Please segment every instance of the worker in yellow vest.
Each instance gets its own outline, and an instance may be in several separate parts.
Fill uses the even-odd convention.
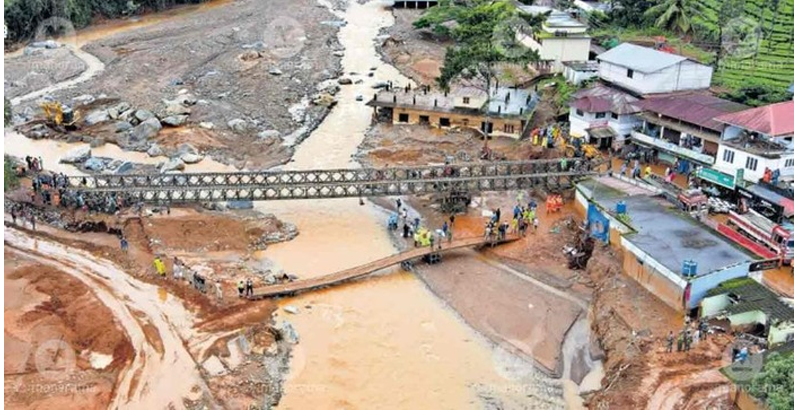
[[[166,273],[166,269],[164,264],[162,260],[161,260],[159,256],[156,256],[153,263],[156,270],[157,275],[162,276],[160,277],[165,277]]]

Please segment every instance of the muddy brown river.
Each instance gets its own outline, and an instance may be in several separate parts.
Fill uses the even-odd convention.
[[[543,409],[581,406],[576,387],[565,389],[562,380],[549,378],[537,370],[529,360],[515,356],[492,344],[462,321],[458,314],[432,294],[415,275],[391,268],[368,280],[282,300],[281,307],[290,305],[299,308],[299,314],[289,314],[279,309],[278,319],[292,322],[301,340],[294,350],[279,409],[431,408],[466,409],[493,408],[497,403],[508,409]],[[385,213],[369,202],[362,206],[357,199],[257,202],[256,208],[298,225],[300,235],[292,241],[272,246],[257,255],[284,270],[305,277],[318,276],[372,261],[396,252],[384,227]],[[356,72],[365,82],[343,87],[338,96],[339,102],[321,124],[297,149],[292,161],[284,169],[299,169],[359,167],[352,159],[370,124],[372,109],[355,100],[358,94],[371,98],[373,81],[392,81],[400,86],[412,82],[378,57],[374,42],[381,28],[393,24],[392,12],[376,1],[364,4],[351,0],[346,11],[333,11],[348,24],[340,29],[339,38],[346,51],[342,61],[344,73]],[[58,158],[77,145],[46,141],[33,141],[7,132],[5,152],[19,156],[41,151],[46,168],[76,175],[75,169],[57,166]],[[143,163],[159,162],[141,153],[123,152],[113,145],[92,150],[97,155]],[[207,159],[200,163],[187,167],[188,171],[224,171],[232,168]],[[365,75],[376,66],[374,79]]]

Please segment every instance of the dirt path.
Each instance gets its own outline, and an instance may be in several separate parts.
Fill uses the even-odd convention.
[[[189,338],[194,320],[192,316],[177,299],[169,297],[156,286],[139,281],[129,276],[114,264],[97,258],[86,252],[46,240],[34,238],[18,230],[6,227],[5,232],[5,246],[14,252],[23,254],[30,259],[66,272],[90,286],[102,303],[110,309],[128,335],[136,353],[132,362],[122,371],[112,403],[111,408],[150,408],[181,407],[184,398],[195,399],[202,394],[207,395],[208,387],[197,369],[197,364],[184,343]]]
[[[90,79],[105,69],[105,64],[99,59],[93,55],[78,48],[67,46],[74,55],[82,60],[86,64],[87,69],[77,77],[57,83],[43,89],[39,90],[11,99],[11,104],[14,105],[49,94],[77,85]]]

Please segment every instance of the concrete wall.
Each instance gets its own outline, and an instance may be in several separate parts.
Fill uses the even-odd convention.
[[[610,112],[607,112],[605,118],[599,119],[595,118],[595,113],[584,112],[582,116],[578,114],[576,108],[570,108],[570,136],[586,138],[587,134],[586,129],[595,126],[601,126],[606,125],[612,128],[621,136],[626,136],[630,135],[632,131],[641,121],[636,115],[620,115],[617,119],[613,119]]]
[[[552,38],[546,38],[542,39],[542,47],[540,51],[540,56],[542,60],[554,60],[553,71],[560,72],[564,70],[563,61],[587,61],[589,57],[589,53],[592,39],[588,37],[584,38],[554,37]]]
[[[453,114],[431,111],[415,110],[403,108],[393,108],[393,123],[398,124],[420,124],[420,116],[428,116],[430,125],[436,127],[440,127],[440,118],[448,118],[450,121],[450,127],[459,127],[472,128],[480,130],[484,119],[483,115],[479,116],[466,116],[462,114]],[[504,136],[519,139],[524,127],[524,123],[520,120],[492,118],[490,116],[490,121],[493,125],[493,132],[489,135],[496,136]],[[504,132],[504,125],[513,126],[513,132]],[[408,122],[400,121],[401,114],[408,114]]]
[[[600,60],[599,76],[603,79],[619,85],[639,94],[645,94],[666,93],[678,91],[709,88],[711,81],[712,68],[690,61],[686,60],[652,73],[633,72],[633,78],[627,78],[628,68]]]
[[[759,311],[750,311],[727,316],[732,327],[736,327],[759,324],[766,324],[766,316],[763,312]]]
[[[621,240],[624,251],[623,256],[623,271],[628,275],[634,279],[651,293],[660,299],[669,306],[677,311],[684,311],[683,298],[686,282],[670,272],[667,268],[660,264],[652,258],[642,252],[622,236]]]
[[[749,271],[749,262],[745,262],[712,272],[705,275],[696,277],[691,280],[691,290],[689,306],[692,308],[699,306],[702,299],[709,290],[716,287],[721,283],[734,278],[748,277]],[[697,261],[700,266],[703,263],[701,259]]]
[[[590,71],[578,71],[571,68],[572,67],[565,66],[564,69],[563,74],[567,82],[578,86],[581,82],[592,79],[597,77],[597,71],[592,72]]]
[[[770,331],[768,335],[768,344],[771,345],[785,342],[789,336],[794,334],[794,322],[784,322],[782,323],[773,325],[770,327]]]
[[[751,182],[756,182],[762,178],[765,170],[768,166],[771,170],[780,169],[781,175],[781,179],[785,179],[793,180],[793,162],[788,162],[792,165],[787,167],[787,160],[795,158],[793,152],[785,152],[780,158],[770,159],[752,154],[738,148],[722,143],[719,147],[717,153],[714,168],[718,170],[735,176],[738,169],[744,169],[744,179]],[[753,170],[746,168],[747,160],[748,157],[758,159],[757,168]],[[724,161],[725,150],[733,151],[734,156],[732,163]]]
[[[609,244],[616,250],[622,250],[621,238],[624,235],[634,231],[623,223],[616,219],[616,217],[608,212],[599,205],[598,208],[602,215],[609,219],[609,228],[610,232],[609,239]],[[588,211],[589,200],[584,192],[579,187],[576,191],[576,199],[580,209],[582,218],[586,219]]]
[[[721,294],[712,297],[704,298],[701,302],[701,309],[700,313],[701,317],[710,317],[715,316],[722,311],[727,308],[730,304],[730,300],[727,294]]]
[[[552,72],[562,72],[565,68],[562,62],[567,61],[588,61],[591,42],[591,37],[554,37],[541,39],[541,43],[529,36],[520,33],[516,36],[518,41],[532,50],[538,52],[542,60],[551,60],[554,62],[552,66]]]

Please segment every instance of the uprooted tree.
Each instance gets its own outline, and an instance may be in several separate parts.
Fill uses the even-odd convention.
[[[455,46],[448,47],[436,85],[447,92],[455,81],[462,81],[484,92],[487,97],[487,103],[483,106],[485,116],[488,117],[492,85],[496,84],[508,74],[501,69],[500,65],[514,65],[526,70],[529,64],[539,60],[539,54],[524,45],[518,39],[523,35],[532,35],[535,27],[541,27],[541,22],[547,15],[533,16],[523,13],[510,1],[483,0],[461,1],[446,0],[440,2],[439,6],[429,10],[413,24],[418,29],[427,28],[441,34],[450,36],[455,42]],[[487,118],[482,131],[486,138]]]

